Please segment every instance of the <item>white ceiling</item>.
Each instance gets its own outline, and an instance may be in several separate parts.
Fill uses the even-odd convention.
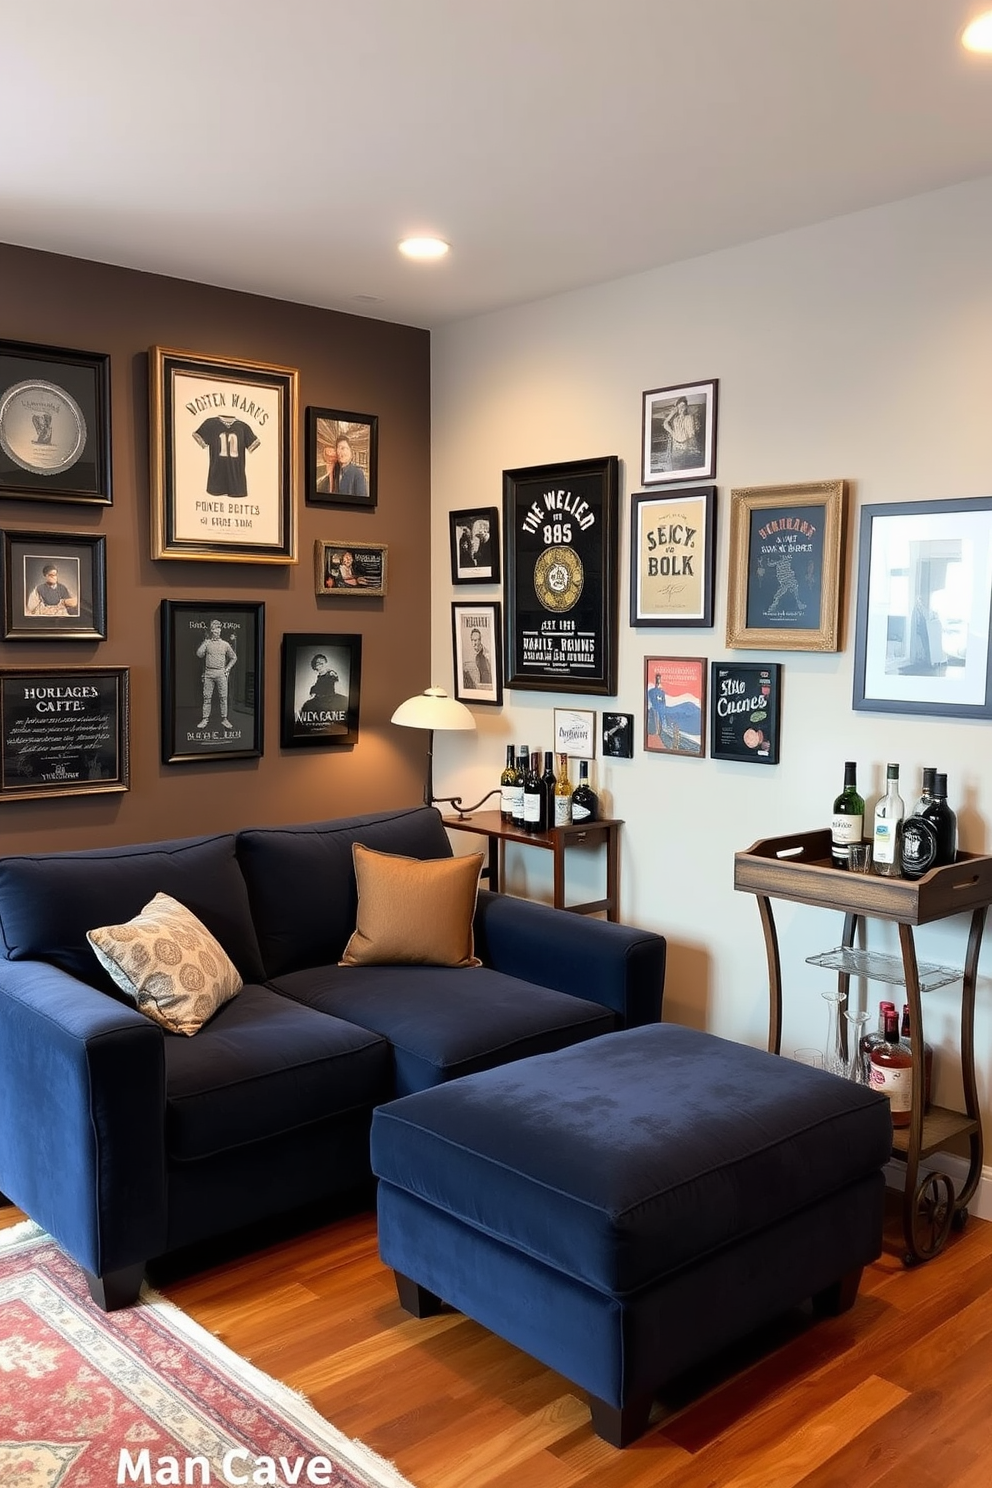
[[[983,0],[349,0],[44,0],[43,4],[5,2],[0,17],[0,240],[427,327],[671,262],[992,172],[992,62],[962,53],[957,36]],[[452,252],[441,264],[413,266],[395,253],[400,236],[429,229],[451,241]]]

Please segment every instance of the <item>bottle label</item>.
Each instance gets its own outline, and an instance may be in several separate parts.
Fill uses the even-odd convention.
[[[896,859],[896,846],[898,834],[896,819],[876,819],[874,826],[873,858],[876,864],[893,864]]]
[[[570,796],[556,796],[555,801],[555,826],[558,827],[570,824],[572,819],[571,801]]]
[[[589,807],[573,800],[571,810],[572,822],[580,822],[588,819],[592,816]]]
[[[500,810],[503,816],[508,817],[512,815],[514,787],[509,785],[502,785],[501,790]]]
[[[901,858],[903,870],[908,876],[917,877],[927,872],[936,862],[938,845],[936,832],[930,822],[921,818],[909,818],[903,826]]]
[[[540,820],[540,810],[541,800],[540,793],[536,792],[529,793],[525,791],[523,799],[523,820],[529,824],[537,824]]]
[[[884,1094],[889,1098],[893,1112],[903,1113],[911,1111],[912,1081],[912,1069],[910,1065],[902,1066],[880,1065],[872,1061],[870,1072],[870,1084],[872,1089]]]
[[[862,838],[863,826],[863,815],[850,815],[838,813],[833,813],[831,824],[832,840],[834,847],[847,847],[853,842],[860,842]],[[846,852],[842,855],[847,856]]]
[[[514,819],[521,820],[523,815],[524,797],[523,785],[516,785],[508,789],[508,793],[510,800],[511,813]]]

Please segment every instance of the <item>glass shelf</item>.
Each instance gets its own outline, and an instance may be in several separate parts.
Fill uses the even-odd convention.
[[[905,986],[905,973],[901,957],[871,952],[855,948],[838,947],[829,951],[805,958],[808,964],[818,965],[844,973],[861,976],[897,986]],[[920,962],[917,967],[921,992],[928,992],[962,979],[963,974],[961,970]]]

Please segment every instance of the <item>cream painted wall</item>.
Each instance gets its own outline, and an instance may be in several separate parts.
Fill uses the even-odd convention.
[[[508,741],[548,748],[554,703],[635,713],[634,760],[594,762],[594,780],[611,812],[623,819],[622,918],[664,932],[671,948],[664,1017],[760,1046],[767,1032],[766,963],[755,901],[733,890],[733,854],[759,837],[826,825],[847,757],[858,761],[861,792],[873,800],[883,788],[886,760],[899,760],[906,797],[915,794],[924,763],[946,769],[964,850],[992,853],[992,724],[861,713],[851,710],[858,510],[863,503],[988,495],[992,482],[992,178],[443,329],[433,337],[433,681],[452,686],[450,602],[499,595],[498,588],[454,589],[450,583],[447,513],[454,508],[501,504],[502,469],[614,453],[622,458],[619,689],[615,699],[507,692],[501,709],[475,708],[479,734],[437,736],[435,786],[473,801],[496,782]],[[727,651],[725,638],[730,488],[842,478],[851,484],[839,654],[761,653],[784,664],[784,719],[778,768],[648,755],[641,750],[643,657],[652,652],[720,658],[760,654]],[[629,492],[639,489],[640,395],[647,388],[719,378],[717,594],[712,630],[634,630],[628,624]],[[840,940],[841,915],[778,904],[786,996],[783,1048],[823,1042],[830,973],[805,965],[805,956]],[[955,1105],[957,985],[926,998],[927,1035],[938,1051],[938,1098]],[[976,1039],[987,1142],[992,1152],[992,927],[983,952]],[[919,958],[961,964],[968,921],[959,918],[918,932]],[[511,863],[512,886],[548,898],[545,856],[529,849]],[[893,949],[889,927],[872,925],[871,944]],[[886,991],[873,982],[865,990],[871,1008]],[[597,864],[582,865],[577,883],[595,879]]]

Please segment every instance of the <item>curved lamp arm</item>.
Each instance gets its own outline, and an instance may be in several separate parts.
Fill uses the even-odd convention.
[[[460,796],[449,798],[438,798],[432,796],[430,804],[451,804],[457,811],[459,819],[466,819],[494,795],[499,795],[502,787],[497,787],[487,793],[480,801],[469,807],[464,807]]]

